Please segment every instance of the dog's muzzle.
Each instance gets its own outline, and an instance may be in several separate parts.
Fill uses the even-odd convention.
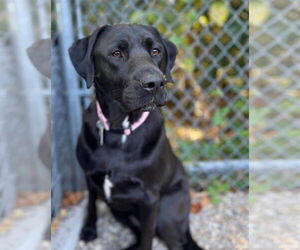
[[[140,83],[141,88],[145,91],[145,94],[149,95],[153,98],[151,98],[149,103],[145,104],[145,106],[141,108],[144,111],[150,111],[156,108],[156,106],[163,106],[165,102],[166,93],[165,88],[166,81],[165,77],[161,74],[157,73],[153,74],[145,74],[145,75]]]

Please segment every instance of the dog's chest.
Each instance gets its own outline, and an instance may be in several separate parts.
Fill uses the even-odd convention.
[[[103,189],[105,197],[109,202],[111,199],[111,191],[114,186],[114,185],[109,178],[108,174],[107,176],[106,174],[104,180],[103,185]]]
[[[145,193],[144,185],[143,185],[142,181],[135,177],[126,175],[119,175],[121,174],[110,176],[108,174],[104,176],[104,180],[102,185],[103,193],[107,201],[112,203],[115,202],[124,202],[122,201],[131,202],[137,202],[144,199]]]

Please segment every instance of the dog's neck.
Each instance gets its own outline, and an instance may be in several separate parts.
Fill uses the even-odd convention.
[[[118,101],[109,96],[104,94],[103,92],[96,89],[96,98],[100,105],[103,113],[106,118],[109,122],[111,130],[112,129],[118,129],[122,128],[122,124],[126,117],[128,116],[130,124],[138,120],[142,114],[142,111],[140,111],[128,112],[121,102]]]

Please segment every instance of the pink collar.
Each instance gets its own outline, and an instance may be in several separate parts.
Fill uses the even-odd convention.
[[[142,112],[142,114],[140,118],[135,122],[131,125],[130,124],[128,120],[128,116],[127,115],[122,124],[123,126],[123,132],[122,134],[127,136],[131,134],[132,132],[138,128],[145,122],[151,112],[147,111],[146,112]],[[97,114],[100,122],[103,126],[106,131],[109,131],[110,129],[109,122],[105,116],[98,101],[96,101]]]

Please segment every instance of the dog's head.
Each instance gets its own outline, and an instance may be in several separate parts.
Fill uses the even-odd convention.
[[[166,96],[165,85],[166,82],[173,82],[171,75],[171,70],[174,65],[177,52],[176,46],[171,42],[161,37],[158,31],[154,27],[132,24],[134,25],[118,24],[120,25],[104,26],[94,31],[91,35],[76,41],[69,50],[71,60],[78,74],[85,79],[89,88],[94,82],[96,89],[122,103],[128,111],[140,110],[150,110],[157,106],[164,105]]]

